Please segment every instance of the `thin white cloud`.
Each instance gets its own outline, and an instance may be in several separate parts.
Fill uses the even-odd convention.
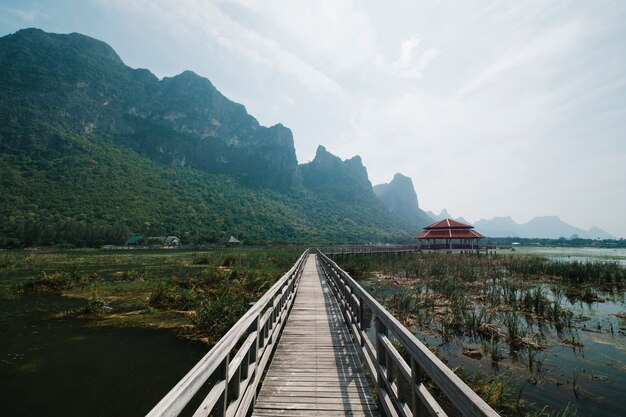
[[[310,61],[318,63],[319,67],[330,73],[340,73],[348,71],[370,60],[377,51],[377,36],[368,14],[361,10],[353,0],[323,0],[312,2],[285,0],[273,0],[260,2],[255,0],[233,0],[233,2],[248,9],[268,23],[269,31],[296,50],[298,55]]]
[[[154,20],[168,28],[174,35],[196,40],[199,36],[203,36],[206,42],[216,42],[223,47],[251,61],[275,71],[281,72],[289,76],[313,92],[321,94],[329,94],[340,98],[345,94],[342,87],[330,77],[302,59],[297,55],[283,48],[279,42],[244,26],[227,15],[216,6],[216,2],[209,2],[198,0],[187,0],[174,3],[163,0],[120,0],[115,2],[106,2],[124,10],[131,11],[135,13],[150,14],[149,18],[154,25]]]
[[[508,46],[506,51],[496,58],[485,68],[465,87],[459,93],[462,97],[473,93],[493,82],[498,80],[500,76],[523,66],[527,73],[534,73],[539,66],[538,61],[558,59],[559,54],[566,51],[575,45],[582,32],[577,23],[567,23],[557,28],[541,34],[522,45],[513,44]]]
[[[424,68],[435,58],[442,52],[437,48],[430,48],[420,53],[419,47],[423,40],[416,35],[415,35],[402,42],[400,55],[397,60],[391,64],[392,71],[395,76],[418,79],[422,77]]]
[[[36,11],[32,10],[27,10],[11,8],[6,8],[5,11],[11,14],[16,16],[20,19],[25,22],[31,23],[37,18],[44,17]]]

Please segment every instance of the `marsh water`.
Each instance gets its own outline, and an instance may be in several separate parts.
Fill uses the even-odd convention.
[[[146,414],[159,400],[207,351],[206,347],[179,339],[173,330],[156,330],[136,328],[94,327],[89,319],[72,317],[54,318],[53,313],[84,306],[84,301],[53,295],[27,295],[0,299],[0,397],[0,416],[134,416]]]
[[[613,314],[625,311],[625,307],[622,294],[621,300],[590,303],[565,303],[574,312],[576,324],[574,330],[562,332],[561,336],[554,334],[555,340],[561,337],[565,340],[573,336],[578,346],[573,346],[555,341],[549,343],[547,348],[537,351],[534,359],[533,370],[529,369],[527,353],[521,351],[516,357],[505,351],[502,359],[497,366],[484,356],[481,360],[471,359],[463,356],[463,346],[481,346],[474,341],[468,339],[441,343],[430,336],[431,343],[440,343],[440,350],[448,360],[448,366],[463,366],[469,371],[493,371],[495,366],[500,371],[508,372],[515,378],[518,393],[532,408],[539,409],[549,405],[552,410],[561,410],[569,404],[575,404],[581,416],[626,416],[626,399],[624,395],[626,388],[626,320],[617,317]]]
[[[590,247],[555,247],[533,246],[516,246],[511,246],[511,249],[499,249],[497,253],[504,254],[535,255],[548,257],[554,259],[565,261],[609,261],[616,262],[622,265],[626,265],[626,248],[612,248]]]
[[[567,284],[559,285],[537,282],[535,286],[541,286],[551,303],[558,296],[561,307],[572,312],[572,326],[558,330],[552,325],[535,321],[524,322],[524,327],[529,326],[529,333],[540,333],[546,337],[542,348],[533,350],[523,349],[513,354],[506,346],[501,346],[501,360],[493,361],[482,346],[480,338],[465,335],[444,338],[436,325],[411,328],[415,335],[422,341],[435,348],[438,355],[451,368],[461,367],[467,373],[484,372],[492,375],[503,373],[513,381],[511,396],[519,398],[532,410],[564,410],[568,405],[576,407],[579,416],[626,416],[626,292],[620,291],[607,292],[597,291],[593,301],[585,302],[575,297],[567,298]],[[626,249],[521,247],[514,250],[498,250],[499,254],[538,255],[565,262],[611,261],[626,265]],[[402,287],[388,284],[385,277],[374,275],[359,281],[365,288],[381,300],[403,291]],[[483,353],[481,359],[471,358],[462,353],[468,349],[474,349]]]

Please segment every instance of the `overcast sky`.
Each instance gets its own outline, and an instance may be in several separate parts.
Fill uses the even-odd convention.
[[[619,237],[626,237],[626,1],[534,1],[282,0],[186,1],[146,0],[20,1],[0,0],[0,36],[29,26],[60,33],[79,32],[108,42],[129,66],[147,68],[160,77],[171,76],[188,69],[206,77],[228,98],[241,103],[264,125],[283,124],[292,129],[299,162],[311,161],[319,144],[344,159],[357,154],[363,158],[373,184],[389,182],[397,171],[412,177],[422,209],[438,211],[444,208],[471,221],[509,215],[519,223],[540,215],[556,215],[579,228],[598,226]]]

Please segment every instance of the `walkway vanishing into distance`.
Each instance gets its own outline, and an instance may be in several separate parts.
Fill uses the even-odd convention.
[[[200,416],[255,416],[259,417],[278,416],[296,417],[319,416],[466,416],[497,417],[497,413],[493,410],[353,279],[322,252],[305,251],[293,267],[269,289],[212,349],[149,413],[148,417],[185,415]]]
[[[253,416],[378,416],[377,409],[359,359],[358,353],[343,319],[340,308],[320,270],[316,255],[311,255],[306,261],[293,307],[254,407]]]

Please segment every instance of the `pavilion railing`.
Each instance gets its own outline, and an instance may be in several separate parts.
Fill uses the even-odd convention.
[[[347,254],[355,254],[362,253],[366,254],[375,253],[392,253],[415,252],[420,250],[420,245],[352,245],[350,246],[336,246],[320,247],[319,250],[323,253],[328,255]]]
[[[457,250],[467,250],[471,251],[482,250],[495,250],[497,246],[493,245],[482,245],[476,244],[472,245],[455,243],[450,244],[440,243],[422,243],[420,246],[420,250],[450,250],[448,249]]]
[[[318,250],[327,255],[358,254],[398,253],[416,252],[432,250],[440,251],[447,250],[482,251],[495,250],[497,246],[491,245],[480,245],[476,244],[472,245],[456,243],[449,244],[439,243],[429,243],[423,242],[416,245],[363,245],[341,246],[334,246],[320,247]]]
[[[257,389],[264,371],[267,366],[277,338],[285,323],[292,305],[307,256],[307,249],[291,269],[276,282],[238,321],[198,363],[171,390],[147,415],[148,417],[167,416],[177,416],[183,411],[195,404],[189,403],[202,399],[193,416],[212,416],[216,417],[247,416],[251,412],[257,393]],[[199,392],[208,392],[203,400]]]
[[[499,415],[486,403],[410,332],[403,325],[332,260],[318,250],[318,258],[326,277],[342,308],[344,319],[359,346],[367,369],[375,380],[380,403],[386,415],[390,417],[413,417],[426,415],[439,416],[447,416],[443,408],[452,405],[462,416],[479,417],[495,417]],[[438,391],[446,397],[445,405],[439,402],[428,387],[428,381],[432,382]],[[376,327],[370,330],[372,317]]]

